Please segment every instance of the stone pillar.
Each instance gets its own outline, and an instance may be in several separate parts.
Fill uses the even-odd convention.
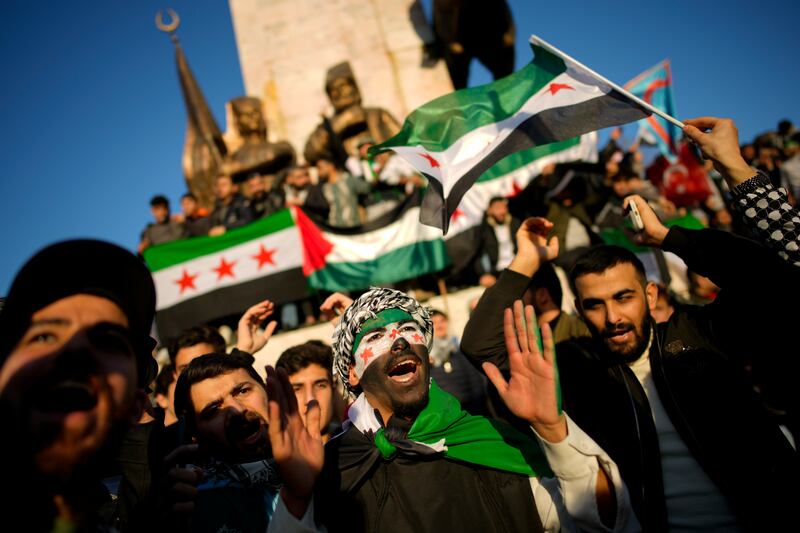
[[[322,113],[331,114],[332,110],[324,89],[325,75],[328,68],[342,61],[350,62],[362,95],[363,106],[384,107],[402,122],[410,111],[434,98],[452,91],[452,84],[443,61],[426,65],[423,56],[423,43],[432,39],[432,32],[426,23],[419,0],[229,0],[246,93],[263,99],[267,118],[270,140],[288,139],[300,154],[308,136],[318,124]]]

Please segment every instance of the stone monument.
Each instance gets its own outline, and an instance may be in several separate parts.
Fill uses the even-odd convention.
[[[432,99],[452,91],[452,85],[444,62],[428,62],[424,53],[425,44],[434,41],[419,0],[229,0],[246,93],[263,99],[270,133],[277,138],[286,138],[294,147],[304,146],[308,136],[319,124],[321,115],[332,116],[336,114],[323,87],[329,69],[344,62],[349,62],[352,80],[357,80],[365,108],[382,108],[401,122],[410,111]]]

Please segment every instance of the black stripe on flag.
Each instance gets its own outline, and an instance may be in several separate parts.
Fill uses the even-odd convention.
[[[646,118],[650,113],[615,90],[605,95],[572,105],[543,110],[522,122],[513,132],[458,180],[453,186],[448,196],[442,200],[441,184],[437,190],[429,189],[424,201],[420,220],[425,224],[441,228],[446,235],[448,229],[450,218],[465,194],[483,173],[510,154],[538,146],[566,140],[580,135],[601,129],[620,125]],[[443,211],[435,212],[426,212],[426,208],[436,208],[440,204]],[[427,196],[431,194],[435,196],[429,200]]]
[[[162,341],[175,336],[185,329],[227,316],[242,313],[249,307],[265,299],[269,299],[277,304],[286,303],[303,299],[309,295],[309,290],[301,268],[295,268],[271,275],[224,287],[181,302],[168,308],[157,311],[156,318],[158,333]]]

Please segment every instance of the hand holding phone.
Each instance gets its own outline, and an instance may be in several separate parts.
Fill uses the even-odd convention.
[[[634,229],[637,233],[642,231],[644,229],[644,225],[640,214],[635,201],[632,200],[628,202],[628,207],[629,211],[628,216],[631,223]]]

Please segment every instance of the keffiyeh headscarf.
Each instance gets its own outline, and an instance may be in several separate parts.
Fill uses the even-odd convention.
[[[356,299],[353,303],[345,312],[333,333],[332,344],[334,359],[333,363],[334,369],[342,382],[350,392],[354,392],[349,383],[349,369],[355,362],[353,351],[355,340],[365,322],[372,319],[376,318],[377,314],[388,309],[398,309],[408,314],[420,327],[424,335],[427,348],[431,350],[433,335],[433,325],[428,311],[413,298],[400,291],[386,288],[373,288]]]

